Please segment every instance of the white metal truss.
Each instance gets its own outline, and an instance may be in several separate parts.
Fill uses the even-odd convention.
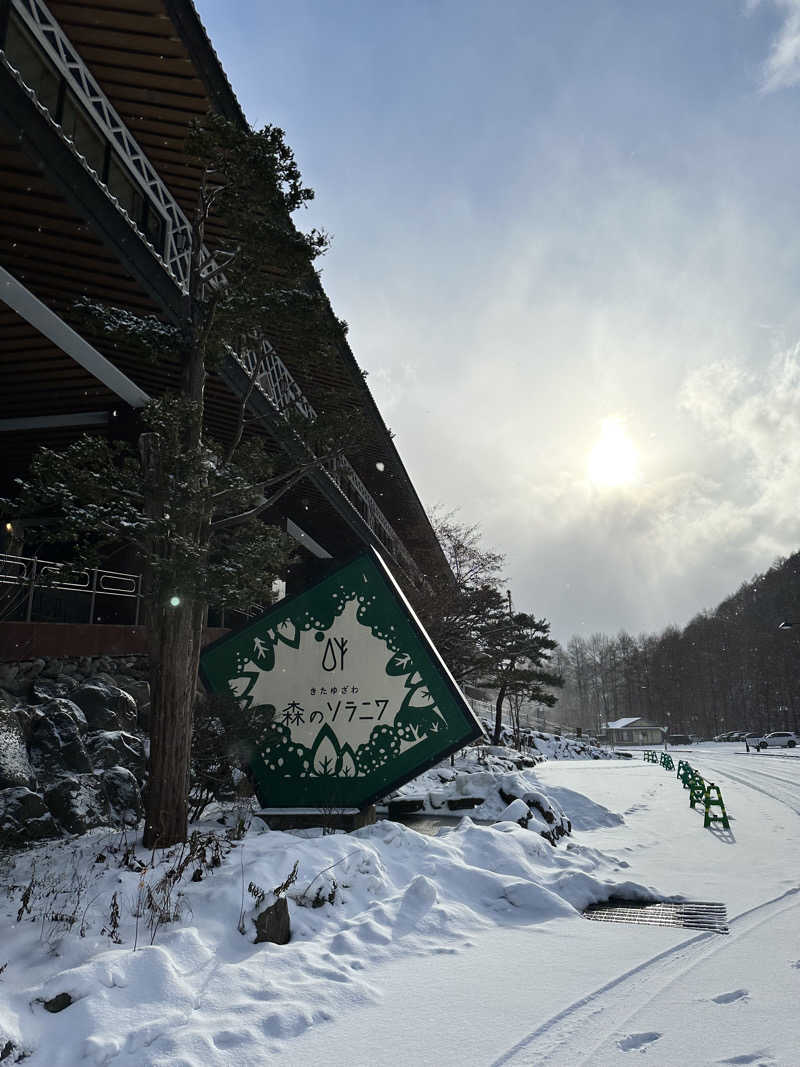
[[[343,494],[359,513],[380,542],[409,575],[419,581],[423,578],[418,566],[397,535],[372,496],[345,456],[333,460],[324,468]],[[241,347],[236,357],[250,376],[261,366],[261,370],[256,377],[255,382],[283,415],[292,405],[305,419],[314,420],[316,412],[283,362],[267,341],[262,341],[258,348]]]
[[[117,112],[103,92],[51,13],[41,0],[11,0],[12,6],[98,126],[122,163],[164,221],[165,228],[164,263],[185,291],[188,285],[190,262],[190,225],[180,207]]]
[[[165,225],[164,254],[152,249],[184,292],[188,290],[190,266],[191,227],[181,208],[96,81],[56,20],[42,0],[11,0],[12,6],[93,119],[140,189],[163,218]],[[316,412],[289,370],[268,341],[262,340],[259,344],[231,353],[251,376],[257,363],[262,365],[255,382],[283,416],[293,406],[305,419],[314,420]],[[346,458],[339,457],[325,469],[343,494],[359,513],[380,542],[409,575],[418,581],[422,579],[421,571]],[[146,243],[150,244],[147,237],[110,192],[38,99],[33,88],[25,86],[43,112],[68,143]],[[215,271],[215,264],[210,251],[203,249],[203,270],[208,273]],[[212,284],[225,285],[225,279],[221,272]],[[138,407],[142,401],[137,397],[133,404]],[[11,66],[6,56],[0,53],[7,65]]]

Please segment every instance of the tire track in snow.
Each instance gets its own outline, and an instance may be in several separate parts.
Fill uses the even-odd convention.
[[[731,772],[728,768],[720,767],[713,763],[706,764],[717,774],[723,776],[784,805],[796,814],[800,816],[800,807],[795,806],[800,800],[800,783],[796,782],[789,783],[795,786],[795,792],[790,792],[788,801],[785,795],[781,795],[767,790],[749,780]],[[761,771],[753,770],[749,772],[757,776],[762,776]],[[769,775],[762,775],[767,778],[772,779]]]
[[[688,939],[648,959],[573,1003],[543,1023],[492,1062],[491,1067],[534,1065],[563,1065],[567,1067],[596,1064],[594,1053],[625,1028],[625,1024],[670,986],[709,959],[756,932],[763,925],[782,913],[800,907],[800,888],[792,888],[779,896],[755,906],[730,920],[730,933],[727,937],[712,933],[704,933]]]
[[[761,766],[755,766],[747,765],[747,772],[761,778],[765,778],[771,781],[775,781],[794,788],[800,798],[800,776],[787,777],[767,771]],[[724,773],[729,764],[726,762],[721,763],[713,760],[713,758],[709,761],[709,766],[718,769]],[[744,772],[744,768],[740,763],[737,767],[740,772]]]

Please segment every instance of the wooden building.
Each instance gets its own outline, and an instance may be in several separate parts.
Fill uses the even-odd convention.
[[[640,717],[627,717],[606,724],[603,740],[608,743],[619,746],[630,745],[638,746],[663,744],[667,728],[651,722]]]
[[[88,333],[74,312],[77,300],[85,298],[157,316],[174,326],[182,320],[188,274],[189,225],[199,180],[183,149],[189,123],[213,109],[235,123],[246,123],[239,104],[190,0],[128,0],[121,6],[102,0],[0,0],[0,452],[3,457],[0,492],[7,492],[40,443],[57,448],[84,432],[123,433],[136,409],[178,382],[178,367],[163,358],[154,363]],[[246,389],[255,357],[268,356],[249,405],[276,441],[288,408],[310,415],[331,390],[348,390],[355,396],[365,425],[363,448],[333,467],[313,469],[270,518],[294,536],[305,564],[294,576],[300,585],[313,575],[316,562],[348,556],[361,544],[377,547],[412,598],[427,580],[423,571],[447,567],[424,510],[347,343],[341,339],[320,358],[309,361],[302,331],[289,315],[249,351],[226,354],[207,386],[207,411],[211,431],[225,432]],[[24,552],[17,547],[17,565],[5,558],[5,573],[30,578]]]

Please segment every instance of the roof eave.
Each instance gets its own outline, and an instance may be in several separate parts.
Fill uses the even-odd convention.
[[[185,44],[192,60],[207,90],[214,108],[228,120],[244,126],[248,125],[244,112],[229,81],[192,0],[162,0],[166,11]]]

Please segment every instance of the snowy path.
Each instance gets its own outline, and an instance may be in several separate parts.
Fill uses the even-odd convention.
[[[396,1064],[399,1045],[408,1064],[552,1065],[601,1067],[629,1063],[632,1052],[646,1056],[648,1064],[765,1064],[798,1067],[800,1043],[800,866],[800,764],[698,749],[686,758],[722,786],[732,823],[732,833],[704,831],[699,812],[689,810],[687,795],[672,774],[646,764],[548,764],[539,771],[544,787],[584,792],[613,810],[625,811],[625,825],[575,835],[580,842],[626,857],[632,878],[690,898],[721,900],[729,906],[730,935],[687,935],[686,930],[616,926],[561,919],[530,930],[494,930],[481,935],[460,956],[385,967],[373,976],[383,1000],[352,1017],[303,1035],[291,1048],[293,1063],[309,1063],[347,1041],[350,1064]],[[399,1038],[398,1015],[408,1022]]]
[[[703,877],[698,889],[686,887],[684,894],[714,898],[729,904],[730,936],[699,935],[662,952],[546,1021],[494,1062],[500,1064],[602,1065],[628,1062],[631,1051],[647,1055],[648,1063],[668,1065],[688,1062],[795,1065],[800,1062],[797,1005],[800,992],[800,890],[798,886],[798,847],[800,833],[800,762],[775,768],[758,755],[699,749],[686,758],[723,788],[733,828],[730,858],[714,854],[725,833],[691,840],[682,835],[678,848],[668,847],[646,858],[647,868],[662,886],[666,865],[677,865],[686,879],[685,857],[689,854],[700,867],[704,860],[697,847],[704,848],[713,869],[696,871]],[[758,902],[737,913],[730,904],[762,896]],[[664,798],[664,806],[673,807],[674,796]],[[769,893],[783,885],[789,886],[775,896]]]
[[[568,1067],[615,1062],[618,1054],[641,1050],[667,1035],[666,1043],[649,1057],[649,1063],[676,1064],[699,1058],[701,1062],[752,1062],[746,1059],[710,1059],[708,1047],[709,1029],[717,1042],[723,1039],[717,1024],[724,1021],[724,1040],[730,1043],[730,1018],[716,1019],[714,1008],[701,1013],[697,1006],[724,1005],[750,1001],[751,990],[743,988],[712,994],[733,972],[741,976],[751,969],[754,950],[758,954],[765,924],[773,924],[783,939],[797,931],[800,918],[800,890],[793,889],[774,900],[770,900],[733,919],[728,938],[713,934],[698,935],[656,956],[571,1005],[544,1024],[495,1061],[493,1067],[505,1064],[550,1064]],[[786,1011],[794,1013],[800,980],[793,987],[787,984],[783,1000]],[[687,1035],[688,1014],[693,1007],[697,1016],[693,1033]],[[785,1062],[787,1066],[795,1060],[773,1060],[763,1048],[757,1055],[765,1062]],[[664,998],[669,995],[672,1005],[669,1021],[664,1023]],[[769,982],[765,991],[774,1008],[773,990]],[[647,1029],[646,1016],[661,1029]],[[763,987],[764,973],[753,974]],[[758,1029],[763,1030],[763,1019],[758,1020]],[[752,1031],[751,1020],[745,1024]],[[675,1040],[680,1039],[680,1052]]]

